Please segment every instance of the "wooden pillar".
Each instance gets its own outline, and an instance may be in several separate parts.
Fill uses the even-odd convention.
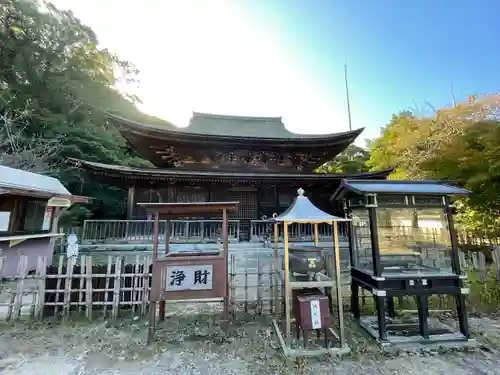
[[[226,289],[223,303],[224,315],[223,319],[224,321],[225,329],[229,328],[228,327],[229,321],[229,293],[228,270],[228,261],[229,257],[228,252],[229,251],[228,244],[229,240],[228,225],[228,215],[227,210],[225,207],[223,210],[223,231],[222,235],[223,239],[223,246],[225,270],[226,284]]]
[[[156,324],[155,319],[156,321],[156,301],[150,300],[149,307],[149,315],[148,328],[147,343],[149,344],[153,341],[155,332]],[[156,260],[158,256],[159,228],[159,214],[157,211],[154,218],[153,241],[153,269],[155,266]],[[165,310],[163,307],[163,311]]]
[[[279,306],[280,302],[279,293],[279,267],[278,248],[279,228],[277,223],[275,221],[274,226],[274,273],[274,288],[275,298],[276,320],[279,319]]]
[[[262,215],[261,204],[261,196],[262,192],[261,189],[263,188],[262,185],[259,187],[257,187],[256,198],[256,212],[257,216],[252,219],[258,220],[260,219]],[[250,239],[251,237],[251,232],[250,234]]]
[[[275,204],[275,211],[278,215],[282,212],[280,212],[279,195],[278,187],[276,186],[274,186]]]
[[[284,223],[284,260],[283,258],[284,266],[284,272],[285,294],[285,311],[286,333],[286,343],[289,344],[291,336],[291,322],[289,300],[291,294],[291,290],[289,282],[289,252],[288,245],[289,247],[288,240],[288,228],[289,222],[285,221]]]
[[[318,227],[318,223],[315,223],[313,224],[314,228],[314,242],[315,246],[318,246],[319,244],[319,238]]]
[[[135,194],[135,186],[131,186],[128,188],[127,207],[127,212],[126,214],[127,220],[132,220],[134,216],[134,212]]]
[[[345,346],[345,340],[343,316],[343,292],[341,280],[340,257],[340,249],[338,227],[338,222],[334,220],[333,226],[335,249],[335,280],[337,291],[336,290],[337,298],[337,302],[339,325],[339,332],[340,344],[342,348]],[[333,297],[330,292],[331,299]]]

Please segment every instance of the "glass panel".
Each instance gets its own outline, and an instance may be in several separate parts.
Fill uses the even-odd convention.
[[[383,276],[413,276],[439,274],[452,274],[451,255],[451,246],[450,235],[445,214],[442,208],[424,208],[423,209],[413,208],[378,208],[377,213],[377,218],[381,266],[383,270]]]
[[[26,202],[26,207],[24,220],[23,227],[24,231],[42,231],[43,223],[47,201],[37,200],[31,200]]]
[[[353,253],[354,263],[352,266],[370,273],[373,273],[372,249],[368,212],[364,207],[363,209],[359,208],[351,211],[353,234]]]

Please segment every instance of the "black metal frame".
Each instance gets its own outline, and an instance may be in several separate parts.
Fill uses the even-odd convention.
[[[373,266],[372,272],[351,266],[351,311],[358,324],[383,345],[398,343],[419,343],[423,344],[447,341],[468,341],[470,337],[467,318],[466,305],[466,295],[468,291],[464,286],[465,277],[461,273],[458,249],[457,235],[453,224],[452,205],[448,196],[442,196],[438,205],[436,200],[429,204],[419,204],[418,194],[413,194],[404,198],[406,204],[378,204],[376,194],[368,194],[363,196],[351,191],[349,197],[355,199],[344,199],[344,207],[347,216],[351,218],[351,208],[359,208],[363,207],[368,210]],[[446,216],[450,233],[453,275],[419,275],[418,277],[398,275],[384,277],[382,273],[382,266],[380,262],[380,252],[376,211],[378,207],[385,208],[400,208],[404,207],[425,208],[442,206]],[[430,334],[428,321],[429,313],[429,297],[433,295],[449,295],[455,299],[460,329],[459,333],[439,335]],[[392,318],[396,317],[394,298],[402,299],[405,295],[415,298],[417,304],[419,335],[394,341],[388,336],[388,326],[386,316]],[[373,296],[375,304],[378,330],[369,327],[367,321],[362,319],[359,298],[359,287],[369,291]],[[351,264],[355,264],[354,233],[353,222],[349,226],[349,245]]]

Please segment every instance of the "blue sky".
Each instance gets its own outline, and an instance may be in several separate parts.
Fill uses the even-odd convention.
[[[499,92],[500,44],[500,2],[493,0],[466,1],[462,0],[429,0],[407,1],[386,0],[376,1],[365,0],[343,1],[326,0],[308,1],[295,0],[283,1],[260,1],[261,9],[255,9],[255,1],[246,1],[246,6],[262,14],[266,22],[274,23],[276,29],[298,54],[305,69],[312,71],[317,80],[334,92],[339,90],[338,84],[343,72],[341,66],[345,60],[348,65],[353,117],[365,117],[369,127],[365,132],[365,136],[377,133],[377,123],[382,124],[388,121],[393,112],[409,108],[422,108],[425,100],[436,106],[450,105],[452,101],[451,84],[457,100],[473,93]]]
[[[466,98],[468,94],[498,92],[500,59],[500,2],[496,0],[399,0],[210,0],[145,0],[138,2],[111,0],[54,0],[57,6],[70,9],[97,32],[102,44],[138,65],[141,72],[141,86],[137,89],[145,111],[170,120],[181,126],[186,126],[191,111],[262,116],[281,114],[290,130],[302,133],[325,133],[348,130],[343,65],[348,64],[353,123],[355,128],[362,126],[367,127],[360,140],[377,136],[380,127],[387,123],[393,113],[410,108],[423,108],[425,100],[437,107],[452,104],[451,84],[458,100]]]

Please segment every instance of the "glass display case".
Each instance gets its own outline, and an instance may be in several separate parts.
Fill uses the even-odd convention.
[[[426,343],[451,340],[456,341],[468,341],[469,337],[465,300],[468,290],[464,286],[465,277],[461,272],[458,252],[457,237],[454,229],[451,196],[468,195],[470,191],[435,181],[402,181],[344,180],[331,199],[341,200],[347,216],[352,220],[349,232],[349,243],[351,262],[351,310],[359,324],[382,343],[399,343],[411,341]],[[451,296],[454,300],[458,318],[459,333],[450,327],[444,328],[442,324],[433,325],[429,316],[429,301],[436,296]],[[363,289],[373,294],[375,316],[361,318],[359,302],[359,289]],[[403,302],[409,299],[416,304],[416,315],[413,320],[406,316],[402,320]],[[400,302],[398,311],[395,304],[396,299]]]
[[[353,256],[351,261],[351,265],[364,270],[369,273],[373,273],[373,263],[372,254],[371,237],[369,223],[368,211],[363,208],[352,209],[351,215],[352,223],[352,239],[353,237],[352,246]]]
[[[402,276],[409,276],[454,275],[451,259],[451,245],[450,232],[443,207],[421,208],[408,207],[402,208],[379,207],[376,213],[380,258],[380,265],[383,277]]]

